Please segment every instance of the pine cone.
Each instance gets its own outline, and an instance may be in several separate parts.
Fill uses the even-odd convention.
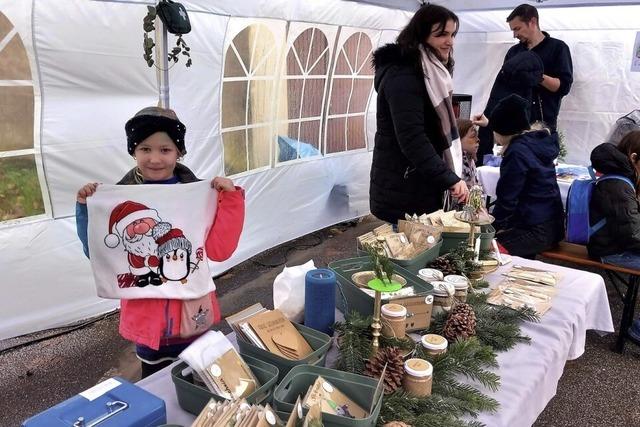
[[[453,274],[457,274],[457,269],[452,261],[447,255],[436,258],[428,267],[439,270],[445,275]]]
[[[396,347],[386,347],[378,350],[375,356],[367,361],[364,374],[374,378],[379,378],[386,363],[387,366],[384,381],[384,390],[386,394],[391,393],[401,386],[402,380],[404,373],[404,361],[400,349]]]
[[[412,426],[401,421],[391,421],[391,422],[384,424],[383,427],[410,427]]]
[[[451,343],[457,339],[467,339],[476,334],[476,316],[471,305],[464,303],[460,304],[456,304],[449,315],[443,329],[443,334]]]

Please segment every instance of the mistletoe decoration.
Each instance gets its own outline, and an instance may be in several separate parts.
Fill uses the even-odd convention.
[[[147,6],[148,11],[146,16],[143,19],[143,28],[144,32],[143,37],[143,57],[149,67],[154,66],[153,50],[156,45],[151,35],[151,33],[155,31],[155,22],[157,15],[157,8],[153,6]],[[190,49],[182,37],[182,34],[178,34],[178,37],[176,41],[176,46],[171,49],[168,53],[168,58],[169,62],[177,63],[181,54],[188,58],[184,66],[189,67],[192,65],[192,60],[190,56]]]
[[[384,249],[380,243],[376,242],[375,244],[366,244],[364,247],[368,254],[373,265],[373,270],[376,278],[383,282],[391,283],[394,270],[393,264],[385,254]]]

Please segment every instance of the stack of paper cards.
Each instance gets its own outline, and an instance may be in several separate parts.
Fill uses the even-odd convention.
[[[226,320],[236,332],[238,337],[263,349],[291,360],[299,360],[305,358],[314,351],[292,323],[284,315],[280,310],[266,310],[260,305],[254,305],[238,313],[230,316]]]
[[[302,401],[303,406],[309,408],[315,405],[320,405],[321,412],[350,418],[355,418],[359,419],[368,417],[369,413],[348,397],[331,383],[319,375],[308,390]]]
[[[184,360],[195,372],[210,391],[223,398],[232,400],[248,396],[259,387],[259,383],[248,366],[225,336],[221,333],[216,331],[209,331],[195,341],[179,355],[180,359]]]
[[[217,402],[212,399],[204,408],[190,427],[226,427],[230,426],[239,427],[260,427],[283,426],[282,422],[268,404],[264,406],[260,405],[249,405],[244,399],[233,402],[226,401],[222,402]]]

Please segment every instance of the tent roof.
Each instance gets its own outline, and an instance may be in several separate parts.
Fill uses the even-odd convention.
[[[535,6],[540,8],[547,7],[584,6],[612,5],[617,4],[633,4],[638,2],[633,0],[607,0],[593,1],[571,0],[538,0],[534,1],[518,0],[495,0],[485,1],[453,0],[437,0],[432,3],[440,4],[456,11],[486,10],[497,9],[512,9],[516,6],[522,3],[530,3]],[[415,11],[422,2],[418,0],[347,0],[361,3],[365,3],[393,9],[399,9],[409,11]]]

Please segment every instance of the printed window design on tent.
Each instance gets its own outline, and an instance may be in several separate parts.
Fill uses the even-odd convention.
[[[273,116],[277,65],[278,67],[279,46],[273,33],[267,25],[253,24],[245,27],[233,38],[226,50],[222,89],[221,128],[224,151],[224,166],[226,176],[264,169],[271,165],[271,144],[273,133]]]
[[[374,71],[371,65],[371,58],[373,47],[373,43],[370,36],[365,32],[359,31],[351,34],[337,51],[331,82],[328,111],[325,130],[325,153],[330,154],[366,148],[365,127],[365,117],[366,111],[373,86]]]
[[[313,158],[321,155],[321,125],[324,112],[326,86],[331,60],[331,49],[337,28],[327,26],[325,30],[334,34],[327,34],[319,27],[306,28],[307,24],[291,23],[289,30],[289,37],[294,40],[290,42],[284,65],[284,73],[278,106],[279,113],[276,140],[276,159],[278,163],[305,158]],[[305,25],[296,37],[297,25]],[[328,36],[332,39],[330,44]]]
[[[35,108],[34,85],[28,57],[25,47],[17,30],[5,15],[0,12],[0,222],[45,214],[44,200],[36,163],[36,152],[34,148],[34,120]]]

